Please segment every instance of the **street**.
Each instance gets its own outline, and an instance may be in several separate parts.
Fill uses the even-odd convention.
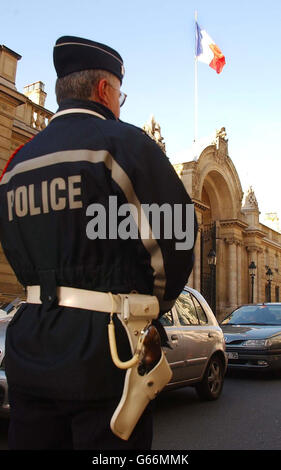
[[[161,395],[156,403],[155,412],[155,429],[153,445],[153,449],[177,450],[181,449],[194,450],[281,450],[281,409],[280,394],[281,378],[270,376],[263,377],[258,375],[235,371],[227,375],[221,397],[218,401],[210,402],[200,402],[194,389],[187,387]]]
[[[187,387],[162,394],[155,403],[155,412],[153,450],[281,450],[281,408],[280,395],[281,377],[235,372],[232,372],[226,376],[223,392],[219,400],[212,402],[200,402],[193,388]],[[8,421],[0,419],[0,450],[7,449],[7,435]]]

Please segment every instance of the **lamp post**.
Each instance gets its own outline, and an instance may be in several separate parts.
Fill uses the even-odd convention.
[[[251,278],[251,303],[255,302],[254,301],[254,282],[256,269],[256,265],[255,265],[254,261],[251,261],[251,262],[248,269],[249,269],[249,273]]]
[[[207,259],[208,257],[208,265],[210,266],[211,276],[211,290],[210,301],[212,310],[216,315],[216,253],[214,249],[211,249],[208,254]]]
[[[267,298],[267,302],[271,302],[271,283],[273,279],[273,273],[269,266],[266,272],[266,278],[268,282]]]

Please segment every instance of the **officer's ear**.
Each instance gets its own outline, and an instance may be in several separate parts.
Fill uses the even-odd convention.
[[[101,79],[96,86],[93,91],[92,98],[96,101],[106,106],[108,106],[110,101],[110,95],[108,81],[105,79]]]

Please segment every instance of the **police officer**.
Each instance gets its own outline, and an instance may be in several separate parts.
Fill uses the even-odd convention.
[[[124,237],[116,221],[125,221],[117,215],[121,205],[166,204],[186,207],[191,201],[184,187],[164,153],[142,130],[119,120],[120,108],[127,96],[120,90],[124,73],[123,60],[117,52],[108,46],[79,37],[65,36],[57,40],[54,49],[54,63],[57,74],[56,92],[59,109],[47,127],[12,156],[1,180],[0,234],[3,249],[19,281],[27,290],[27,302],[22,304],[7,328],[6,347],[6,365],[11,411],[9,445],[13,449],[150,449],[152,440],[152,417],[149,405],[128,440],[122,440],[112,433],[109,422],[122,394],[125,372],[117,368],[111,360],[107,336],[110,309],[107,293],[127,293],[132,291],[157,296],[162,314],[171,308],[186,282],[193,266],[193,244],[182,250],[176,250],[176,236],[145,239],[138,225],[136,237]],[[118,318],[114,318],[119,355],[123,361],[131,357],[128,337]],[[166,338],[160,324],[156,322],[164,344]],[[105,219],[95,218],[98,207]]]

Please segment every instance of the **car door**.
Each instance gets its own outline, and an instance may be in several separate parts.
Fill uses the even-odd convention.
[[[219,334],[217,328],[214,324],[209,322],[208,316],[204,309],[203,304],[201,304],[199,299],[192,293],[189,293],[192,299],[196,310],[200,325],[200,335],[202,339],[202,345],[201,351],[202,357],[206,357],[207,361],[209,360],[212,354],[216,348],[215,346],[219,340]]]
[[[171,382],[177,382],[183,380],[184,374],[185,363],[183,353],[183,336],[181,332],[181,329],[178,323],[176,312],[169,311],[160,318],[160,321],[165,328],[169,341],[171,348],[165,348],[166,357],[169,363],[173,373],[173,376]]]
[[[201,377],[204,371],[205,366],[208,359],[210,349],[209,346],[210,340],[208,328],[204,327],[203,322],[207,325],[208,321],[204,311],[201,311],[202,321],[200,322],[196,307],[196,299],[192,294],[184,290],[180,295],[177,300],[174,307],[177,313],[182,337],[182,353],[185,364],[183,370],[184,376],[184,380],[190,380]]]

